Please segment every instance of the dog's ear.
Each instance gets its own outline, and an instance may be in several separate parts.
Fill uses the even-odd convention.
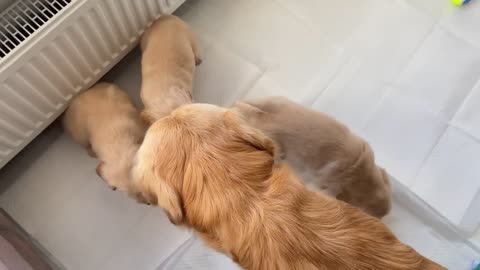
[[[183,220],[183,209],[180,196],[176,190],[167,182],[156,174],[154,167],[148,166],[142,166],[143,162],[138,162],[134,168],[133,173],[133,179],[137,189],[141,193],[141,197],[136,197],[142,199],[149,204],[153,205],[157,205],[164,210],[171,222],[176,225],[181,223]]]
[[[157,205],[162,208],[165,212],[171,223],[177,225],[182,223],[184,217],[182,204],[179,194],[168,184],[164,180],[160,180],[157,186],[156,195]]]
[[[249,118],[253,117],[257,117],[265,113],[263,110],[253,104],[245,102],[246,101],[239,101],[235,102],[234,108],[239,112],[245,117],[248,119]]]
[[[224,122],[227,128],[233,132],[236,136],[258,149],[269,153],[274,156],[275,149],[275,145],[273,141],[269,137],[259,130],[247,124],[237,112],[233,110],[230,110],[224,113]]]

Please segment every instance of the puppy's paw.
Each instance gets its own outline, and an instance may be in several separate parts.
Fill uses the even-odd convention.
[[[195,56],[195,64],[196,66],[200,65],[203,61],[203,59],[199,56]]]
[[[110,189],[114,190],[113,191],[117,190],[117,187],[111,184],[110,183],[105,177],[104,171],[105,169],[105,162],[102,161],[97,165],[96,170],[96,174],[104,181],[109,185]]]
[[[97,158],[97,156],[93,149],[92,148],[91,144],[88,144],[86,148],[88,155],[93,158]]]
[[[148,205],[152,205],[152,203],[140,192],[129,192],[129,196],[137,201],[137,203]]]
[[[96,169],[96,173],[100,178],[104,179],[102,175],[103,167],[105,166],[105,162],[102,161],[97,165]]]

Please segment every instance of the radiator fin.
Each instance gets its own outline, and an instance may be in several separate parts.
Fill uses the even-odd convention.
[[[17,109],[14,109],[11,105],[0,100],[0,113],[5,121],[11,124],[16,126],[20,129],[25,133],[29,133],[37,127],[35,123],[31,121],[31,119],[26,118],[25,115],[19,113]]]
[[[14,89],[24,100],[29,100],[33,107],[40,111],[43,116],[47,115],[52,112],[53,106],[50,100],[45,100],[42,96],[28,80],[20,73],[15,74],[8,80],[6,82],[10,89]],[[24,74],[26,72],[19,72]],[[24,67],[22,71],[25,69]]]
[[[0,14],[0,58],[5,57],[37,30],[57,14],[69,4],[72,0],[32,0],[28,1],[18,1],[12,5]]]
[[[0,90],[2,94],[2,99],[6,104],[10,104],[20,114],[34,123],[36,127],[40,127],[43,123],[44,119],[43,118],[43,113],[29,100],[20,95],[18,91],[13,90],[8,84],[4,84],[2,89]]]

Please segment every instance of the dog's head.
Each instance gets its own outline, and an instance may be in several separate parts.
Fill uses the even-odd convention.
[[[268,179],[272,171],[274,146],[273,142],[261,132],[247,125],[236,111],[205,104],[184,105],[170,115],[154,123],[148,131],[142,145],[137,154],[137,160],[133,170],[134,182],[138,189],[155,204],[164,209],[172,223],[189,225],[201,230],[206,229],[225,215],[252,199],[265,185],[264,180]]]

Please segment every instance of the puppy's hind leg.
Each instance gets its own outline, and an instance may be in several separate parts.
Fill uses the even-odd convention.
[[[318,188],[328,195],[332,197],[337,197],[342,191],[345,184],[341,179],[334,177],[334,173],[338,170],[338,161],[331,161],[315,171],[313,179],[317,187]]]
[[[97,156],[93,149],[92,148],[91,144],[89,144],[86,146],[86,150],[89,156],[93,158],[96,158]]]
[[[96,174],[109,185],[110,188],[115,191],[117,188],[117,187],[111,184],[109,180],[105,178],[105,176],[104,172],[106,168],[105,167],[105,162],[101,161],[100,162],[96,168]]]
[[[192,49],[195,59],[195,65],[197,65],[197,66],[201,64],[203,60],[201,49],[193,33],[191,35],[191,45]]]
[[[102,172],[105,165],[105,162],[101,161],[100,161],[96,168],[96,173],[99,177],[103,179]]]

